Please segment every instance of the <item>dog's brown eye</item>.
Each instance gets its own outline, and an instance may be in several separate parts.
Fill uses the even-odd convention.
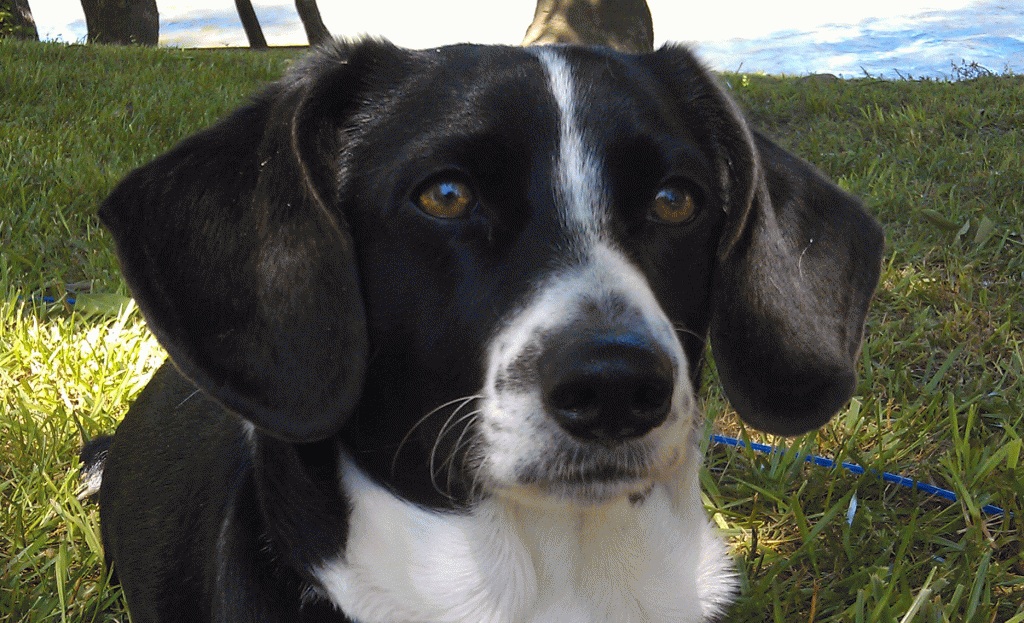
[[[459,181],[449,180],[441,180],[428,186],[416,197],[416,202],[419,208],[431,216],[448,219],[463,217],[472,206],[474,201],[473,193],[467,184]]]
[[[666,223],[679,224],[690,221],[697,214],[698,204],[695,195],[690,191],[672,186],[666,186],[659,190],[654,199],[652,209],[653,214],[656,219]]]

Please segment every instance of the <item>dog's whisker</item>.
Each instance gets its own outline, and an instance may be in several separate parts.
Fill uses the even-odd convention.
[[[478,499],[483,488],[481,481],[483,473],[478,457],[472,460],[472,468],[470,469],[471,477],[467,492],[469,499],[474,500]]]
[[[454,456],[458,448],[458,440],[449,455],[441,464],[440,468],[435,467],[436,456],[442,440],[446,434],[460,424],[475,417],[480,411],[474,410],[457,418],[461,409],[472,401],[466,400],[456,408],[443,425],[436,438],[430,453],[429,466],[431,483],[437,491],[450,499],[451,467],[454,462]],[[439,486],[436,479],[440,472],[447,464],[449,468],[448,491],[443,491]],[[459,440],[469,427],[465,426]]]
[[[439,470],[435,467],[435,462],[436,456],[440,443],[453,419],[455,419],[458,413],[458,408],[449,417],[441,429],[431,449],[429,456],[429,466],[430,480],[433,487],[437,492],[451,499],[451,497],[448,492],[442,490],[437,483],[436,478]],[[464,402],[459,408],[465,404]]]
[[[451,400],[436,407],[420,418],[412,425],[403,437],[395,450],[392,461],[390,473],[393,478],[396,473],[398,458],[405,444],[409,441],[416,429],[436,413],[441,410],[454,404],[462,403],[454,411],[453,416],[466,404],[481,397],[478,395],[470,395],[461,397]]]
[[[460,403],[449,416],[441,427],[430,451],[428,459],[430,479],[434,489],[451,500],[451,496],[446,492],[441,490],[436,481],[436,477],[439,471],[435,466],[437,452],[440,446],[442,440],[449,430],[456,424],[464,420],[464,417],[459,417],[459,412],[468,404],[480,396],[475,395],[461,398],[457,401],[446,402],[446,406],[458,402]],[[438,411],[435,409],[432,413]]]
[[[688,328],[684,325],[680,323],[673,323],[673,328],[678,332],[684,333],[692,336],[702,340],[705,338],[702,335]]]
[[[442,463],[438,472],[446,468],[447,474],[446,483],[447,491],[451,491],[453,477],[457,464],[456,458],[459,454],[468,433],[471,429],[473,424],[481,413],[481,410],[474,410],[462,416],[455,422],[453,422],[449,430],[453,429],[465,422],[469,423],[462,427],[462,432],[460,433],[447,457]]]
[[[462,455],[464,449],[469,448],[473,442],[473,437],[470,433],[474,425],[479,419],[481,411],[477,410],[472,413],[470,418],[467,418],[468,422],[464,427],[458,438],[454,449],[449,461],[449,476],[456,465],[454,461],[456,454]],[[449,485],[451,479],[449,478]]]

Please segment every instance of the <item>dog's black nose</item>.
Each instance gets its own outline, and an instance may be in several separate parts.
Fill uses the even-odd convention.
[[[562,428],[578,439],[590,441],[619,441],[642,436],[665,421],[671,404],[674,376],[671,358],[648,337],[633,330],[576,333],[565,331],[547,344],[539,361],[544,401],[553,417]]]

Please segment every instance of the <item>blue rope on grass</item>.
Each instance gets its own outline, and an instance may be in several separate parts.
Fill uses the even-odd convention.
[[[30,300],[34,303],[38,303],[40,302],[48,304],[63,302],[69,305],[74,305],[77,299],[73,298],[68,298],[58,299],[52,296],[33,296]],[[21,300],[22,296],[18,298]]]
[[[909,488],[915,488],[929,494],[941,497],[955,503],[958,499],[954,492],[895,474],[883,472],[881,476],[883,481],[897,484]],[[747,447],[748,443],[734,438],[713,434],[710,438],[712,442],[737,447]],[[836,466],[836,462],[823,457],[812,455],[806,455],[803,460],[822,467],[832,468]],[[775,452],[784,452],[765,444],[750,442],[749,445],[753,450],[767,454]],[[853,463],[843,462],[841,466],[851,472],[857,474],[863,474],[868,472],[862,467]],[[991,515],[1003,514],[1004,510],[998,506],[988,505],[981,508],[982,512]]]

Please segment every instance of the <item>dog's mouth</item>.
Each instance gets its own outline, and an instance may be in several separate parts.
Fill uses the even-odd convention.
[[[664,449],[660,451],[649,441],[637,440],[612,447],[589,447],[573,442],[563,444],[547,453],[543,459],[521,467],[513,483],[490,483],[497,494],[519,502],[540,505],[557,505],[568,504],[574,506],[600,505],[623,499],[635,503],[644,499],[651,489],[680,459],[680,451]]]

